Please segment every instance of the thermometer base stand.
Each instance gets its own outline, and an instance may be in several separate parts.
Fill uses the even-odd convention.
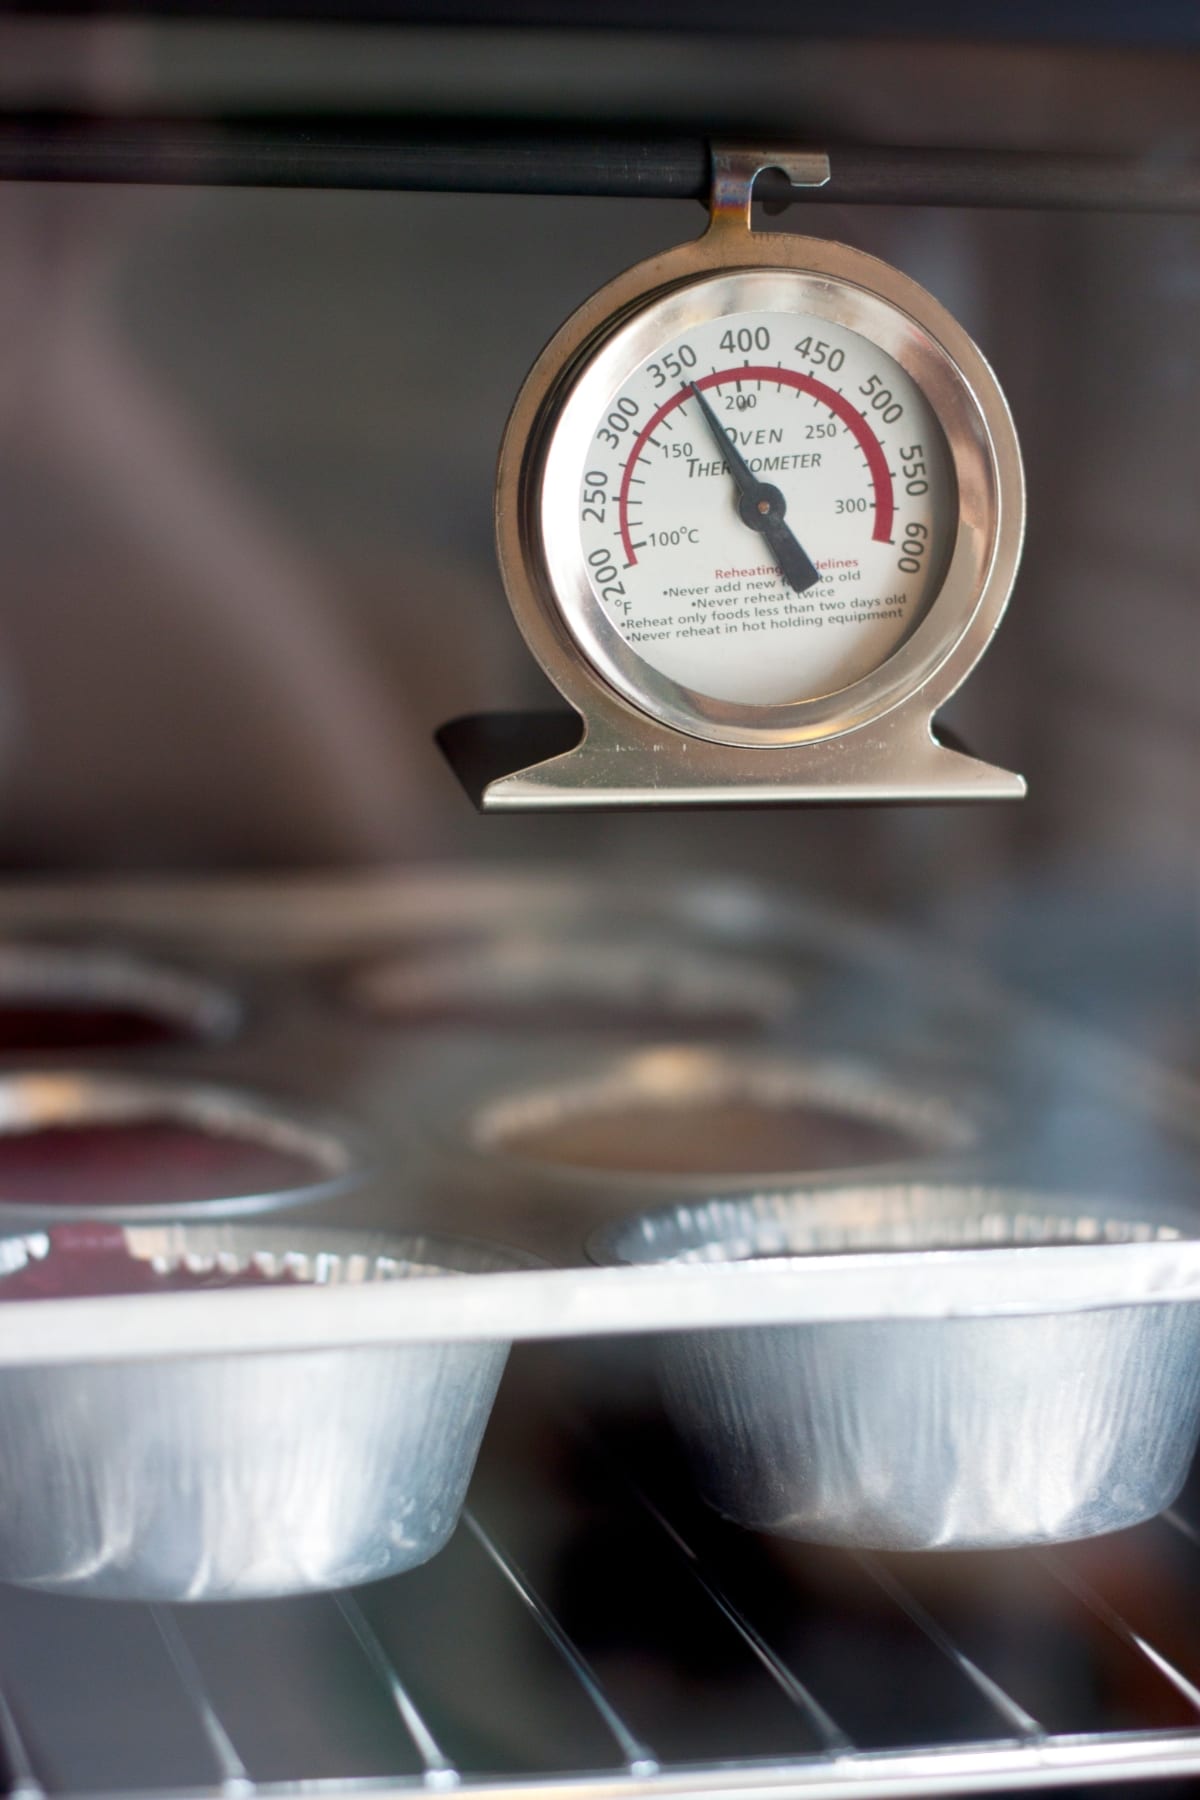
[[[1022,799],[1027,789],[1022,776],[985,763],[935,738],[926,713],[900,708],[868,726],[806,745],[749,750],[666,733],[651,720],[591,718],[580,740],[581,719],[572,711],[486,715],[456,719],[437,733],[439,745],[472,801],[483,813],[822,804],[927,803]]]

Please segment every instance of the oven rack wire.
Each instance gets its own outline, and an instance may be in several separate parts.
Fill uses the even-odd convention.
[[[50,1800],[69,1795],[245,1800],[300,1795],[409,1795],[420,1792],[642,1800],[691,1795],[733,1800],[983,1792],[1200,1774],[1200,1525],[1194,1522],[1195,1500],[1113,1543],[1149,1536],[1185,1588],[1196,1640],[1186,1657],[1167,1650],[1086,1572],[1085,1545],[1019,1553],[1023,1580],[1100,1640],[1100,1658],[1116,1650],[1132,1667],[1142,1720],[1124,1702],[1112,1709],[1111,1728],[1070,1729],[1071,1720],[1045,1718],[966,1643],[929,1576],[930,1560],[835,1551],[805,1552],[835,1574],[821,1627],[839,1623],[837,1589],[847,1575],[873,1592],[879,1620],[901,1624],[938,1672],[933,1685],[945,1732],[916,1739],[902,1722],[889,1744],[875,1731],[866,1742],[822,1692],[819,1658],[815,1683],[725,1577],[729,1551],[754,1540],[717,1523],[699,1530],[727,1535],[716,1560],[670,1507],[618,1469],[608,1501],[628,1510],[700,1596],[712,1626],[732,1633],[757,1678],[793,1714],[805,1753],[760,1755],[742,1720],[757,1709],[744,1687],[730,1707],[730,1731],[741,1736],[737,1756],[690,1759],[661,1747],[627,1703],[614,1693],[593,1658],[507,1539],[517,1514],[476,1501],[440,1562],[469,1559],[468,1590],[486,1610],[501,1597],[522,1616],[596,1728],[577,1759],[535,1753],[529,1769],[488,1767],[456,1750],[453,1713],[433,1719],[418,1692],[424,1659],[389,1647],[389,1624],[404,1608],[408,1575],[375,1588],[314,1597],[322,1634],[358,1659],[352,1682],[329,1682],[316,1728],[327,1750],[321,1774],[300,1765],[281,1775],[280,1752],[296,1727],[288,1704],[258,1720],[250,1748],[214,1693],[214,1675],[240,1656],[240,1608],[122,1606],[0,1590],[0,1742],[11,1800]],[[102,1695],[103,1724],[88,1737],[59,1694],[45,1692],[45,1669],[57,1670],[81,1624],[90,1646],[103,1645],[108,1671],[138,1672],[125,1643],[132,1628],[154,1643],[160,1681],[170,1684],[192,1730],[173,1727],[174,1739],[190,1738],[173,1771],[146,1766],[135,1780],[111,1780],[112,1745],[145,1728],[147,1692],[133,1679],[115,1718]],[[396,1733],[395,1768],[378,1749],[371,1769],[348,1740],[345,1774],[336,1774],[340,1704],[366,1687],[386,1710]],[[288,1658],[289,1602],[257,1602],[258,1623],[276,1614],[270,1662]],[[889,1674],[903,1714],[906,1655],[896,1655]],[[525,1681],[546,1679],[515,1643]],[[1029,1645],[1047,1616],[1039,1603],[1028,1623]],[[23,1652],[42,1639],[40,1678]],[[646,1619],[630,1619],[633,1640],[646,1631]],[[472,1640],[469,1618],[456,1635],[463,1646]],[[457,1638],[443,1611],[438,1628]]]

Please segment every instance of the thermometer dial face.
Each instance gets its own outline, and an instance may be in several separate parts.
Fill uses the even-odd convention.
[[[959,588],[986,557],[987,499],[974,482],[965,496],[950,434],[969,441],[967,463],[974,469],[983,435],[961,376],[928,332],[893,302],[854,284],[801,271],[766,269],[718,273],[661,294],[610,333],[575,378],[548,436],[542,469],[540,520],[546,573],[568,629],[602,675],[640,707],[700,735],[736,736],[739,718],[749,725],[839,695],[876,675],[924,624],[954,569]]]
[[[938,422],[915,384],[894,361],[858,333],[804,315],[758,311],[719,316],[674,337],[624,383],[596,427],[577,502],[581,546],[594,594],[619,632],[649,663],[684,686],[723,700],[767,704],[807,699],[842,689],[879,665],[919,619],[946,566],[957,514],[954,479]]]

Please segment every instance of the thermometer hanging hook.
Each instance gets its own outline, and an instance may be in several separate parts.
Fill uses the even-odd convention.
[[[734,230],[749,233],[752,227],[752,201],[755,182],[764,171],[778,169],[795,189],[818,188],[827,185],[831,177],[830,158],[825,152],[797,150],[794,146],[754,147],[718,143],[711,146],[710,231]]]

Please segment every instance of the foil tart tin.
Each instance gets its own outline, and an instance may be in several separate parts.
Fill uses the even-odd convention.
[[[454,1530],[508,1351],[507,1341],[347,1346],[256,1354],[175,1355],[129,1363],[85,1362],[7,1370],[0,1381],[0,1579],[57,1593],[129,1600],[192,1601],[278,1596],[373,1581],[415,1566],[435,1554]],[[128,1226],[120,1228],[131,1256],[149,1259],[168,1278],[172,1267],[285,1270],[303,1286],[269,1294],[276,1303],[321,1301],[314,1288],[352,1294],[385,1288],[400,1312],[413,1286],[453,1286],[452,1277],[521,1267],[522,1259],[488,1247],[425,1236],[393,1237],[276,1224]],[[88,1308],[101,1324],[108,1309],[169,1308],[180,1318],[221,1298],[229,1318],[252,1313],[269,1291],[266,1287],[220,1294],[183,1292],[60,1303]],[[0,1271],[13,1274],[45,1247],[36,1235],[0,1240]],[[7,1303],[25,1319],[60,1302]]]
[[[263,1213],[337,1199],[367,1181],[371,1169],[365,1145],[354,1129],[313,1110],[280,1102],[249,1089],[131,1069],[69,1070],[56,1067],[0,1074],[0,1228],[17,1229],[78,1219],[199,1219]],[[199,1140],[262,1152],[265,1163],[294,1170],[286,1185],[249,1187],[248,1191],[184,1198],[171,1190],[171,1171],[164,1161],[162,1198],[144,1196],[149,1179],[144,1161],[137,1172],[139,1194],[102,1200],[90,1198],[86,1151],[77,1150],[79,1199],[64,1197],[48,1201],[29,1197],[51,1185],[53,1162],[22,1195],[10,1171],[10,1186],[5,1187],[5,1146],[30,1154],[40,1142],[51,1160],[57,1147],[71,1150],[70,1135],[79,1132],[81,1145],[112,1127],[136,1129],[140,1126],[197,1133]],[[120,1194],[119,1170],[108,1168],[107,1186]]]
[[[816,1542],[880,1550],[943,1550],[1048,1544],[1110,1532],[1150,1518],[1170,1505],[1185,1481],[1200,1433],[1200,1305],[1160,1302],[1135,1279],[1140,1257],[1183,1241],[1180,1221],[1058,1195],[951,1186],[858,1185],[841,1189],[765,1194],[675,1206],[604,1228],[591,1243],[600,1262],[733,1271],[749,1265],[819,1271],[825,1259],[919,1265],[943,1294],[943,1317],[887,1316],[682,1332],[656,1340],[664,1403],[691,1452],[701,1490],[716,1510],[744,1526]],[[1129,1273],[1130,1303],[1121,1304],[1112,1284],[1095,1283],[1090,1300],[1070,1291],[1071,1260],[1092,1245]],[[956,1281],[965,1258],[975,1265],[974,1293]],[[993,1311],[986,1304],[986,1260],[994,1257]]]

